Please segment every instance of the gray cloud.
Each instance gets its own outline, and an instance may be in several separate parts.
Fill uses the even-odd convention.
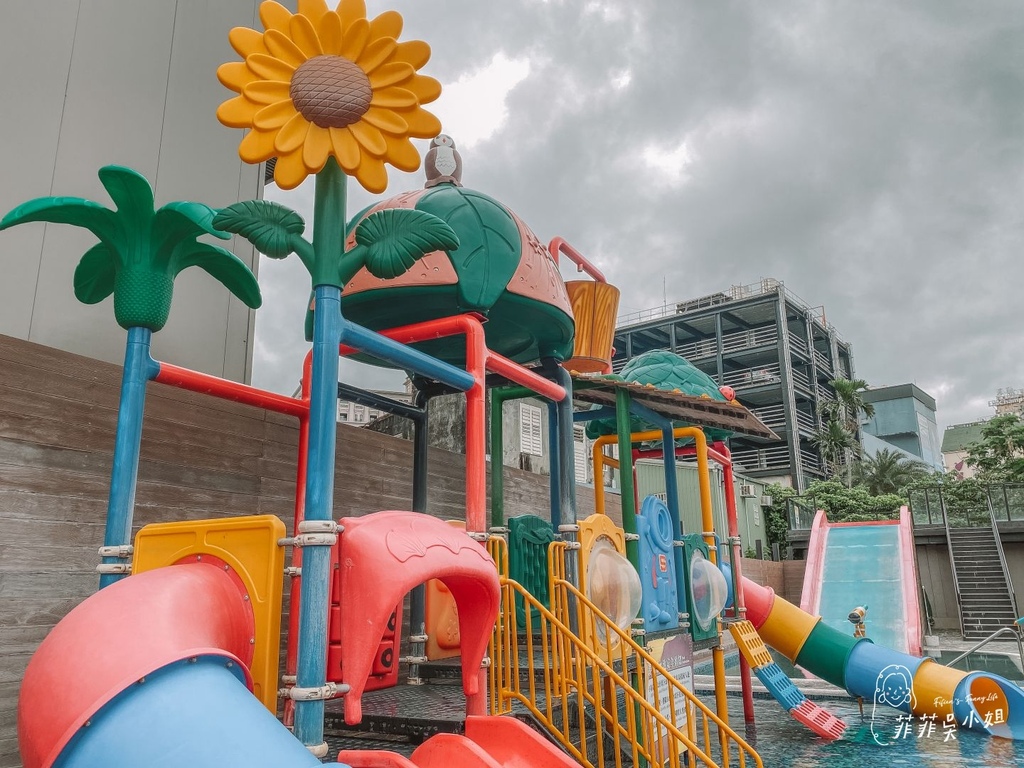
[[[858,374],[874,385],[914,381],[938,398],[940,423],[955,423],[988,415],[985,403],[1000,386],[1024,386],[1019,289],[1024,232],[1024,10],[1018,2],[812,3],[585,2],[522,0],[498,3],[456,0],[440,5],[404,0],[370,4],[371,14],[393,6],[406,16],[405,36],[428,40],[435,52],[426,70],[446,84],[484,68],[496,53],[530,60],[530,74],[507,95],[508,120],[488,139],[463,153],[466,185],[499,198],[520,214],[544,241],[561,234],[596,262],[623,291],[623,311],[659,305],[665,288],[670,303],[771,275],[813,305],[824,305],[828,319],[854,347]],[[268,298],[257,322],[256,382],[283,390],[305,348],[300,323],[309,284],[298,264],[265,264],[260,277]],[[308,184],[294,193],[267,192],[310,217],[312,190]],[[391,193],[420,186],[420,175],[392,172]],[[386,377],[362,371],[352,374],[374,387]],[[370,200],[354,190],[350,215]],[[671,153],[688,158],[673,176]]]

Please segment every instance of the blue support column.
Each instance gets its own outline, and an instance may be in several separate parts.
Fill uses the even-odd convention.
[[[331,520],[333,516],[333,488],[337,427],[338,355],[343,320],[340,309],[340,290],[337,286],[321,285],[315,287],[314,334],[312,362],[305,514],[306,521]],[[330,569],[330,552],[327,546],[310,546],[303,554],[299,624],[299,644],[296,686],[300,688],[318,688],[325,685]],[[296,700],[294,734],[306,746],[317,746],[323,742],[324,700]]]
[[[115,441],[104,545],[111,548],[131,544],[132,523],[136,491],[147,382],[159,373],[159,364],[152,359],[150,353],[152,331],[147,328],[135,327],[128,330]],[[128,574],[102,573],[99,582],[100,590]],[[113,556],[102,557],[103,565],[122,565],[129,561]]]

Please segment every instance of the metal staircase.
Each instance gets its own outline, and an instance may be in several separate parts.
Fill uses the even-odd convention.
[[[946,525],[954,579],[957,589],[962,634],[967,639],[981,639],[1002,628],[1012,626],[1018,616],[1016,602],[1009,578],[1001,542],[996,532],[996,524],[989,509],[991,525],[983,527],[953,528]]]
[[[490,704],[492,714],[514,714],[524,711],[585,768],[657,765],[672,768],[704,766],[763,766],[758,753],[725,722],[679,682],[625,632],[603,615],[564,575],[565,543],[555,542],[549,551],[551,610],[516,582],[501,576],[502,608],[490,648]],[[507,553],[503,540],[492,538],[489,545],[502,574],[507,574]],[[520,600],[525,606],[525,626],[519,627],[514,605]],[[650,701],[668,698],[665,712]],[[579,635],[602,638],[598,643],[586,643]]]

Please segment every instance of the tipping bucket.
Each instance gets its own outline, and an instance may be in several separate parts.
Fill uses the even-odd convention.
[[[573,356],[562,364],[566,369],[583,373],[610,373],[616,319],[620,293],[617,288],[605,282],[589,281],[570,281],[565,284],[575,319],[575,338]]]

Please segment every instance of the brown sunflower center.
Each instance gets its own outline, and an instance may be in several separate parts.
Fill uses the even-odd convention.
[[[295,72],[290,83],[290,95],[295,108],[309,121],[323,128],[342,127],[356,123],[369,108],[372,95],[371,85],[365,72],[355,63],[344,57],[331,55],[320,55],[305,61]]]

